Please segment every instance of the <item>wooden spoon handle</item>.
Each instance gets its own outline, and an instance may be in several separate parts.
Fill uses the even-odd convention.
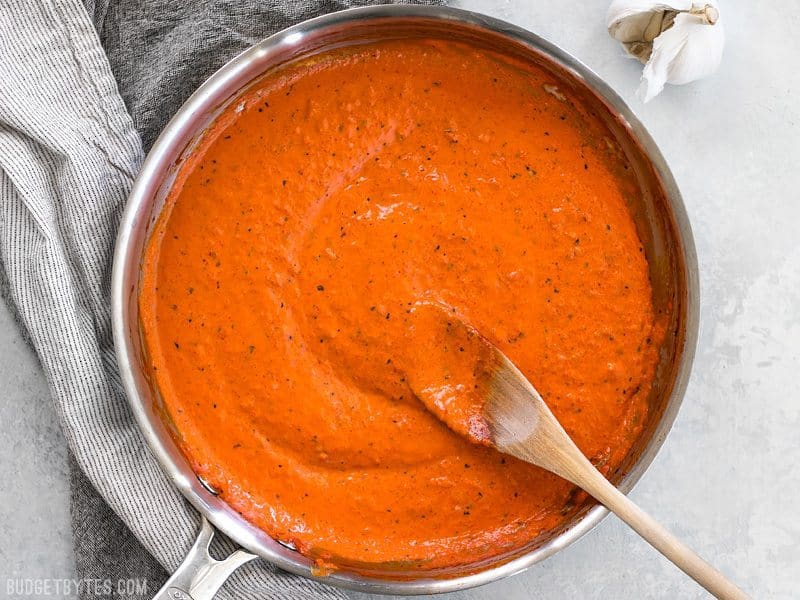
[[[589,465],[590,470],[583,470],[579,475],[573,472],[571,479],[581,479],[575,482],[619,517],[655,548],[715,597],[726,600],[749,600],[750,597],[645,512],[604,478],[593,466]]]

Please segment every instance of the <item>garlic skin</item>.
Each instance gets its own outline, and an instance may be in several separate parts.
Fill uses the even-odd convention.
[[[719,10],[716,0],[672,0],[669,4],[654,2],[650,0],[614,0],[610,5],[607,16],[607,26],[610,35],[622,43],[628,53],[645,64],[638,94],[645,103],[661,92],[665,83],[684,84],[711,75],[718,67],[721,60],[725,38]]]

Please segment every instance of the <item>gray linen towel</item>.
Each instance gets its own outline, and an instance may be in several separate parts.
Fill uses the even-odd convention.
[[[198,528],[198,515],[170,485],[147,450],[130,413],[118,377],[110,329],[109,284],[112,250],[121,211],[143,156],[169,118],[202,80],[242,49],[277,30],[301,20],[363,2],[221,0],[217,2],[169,2],[165,0],[86,0],[85,8],[78,0],[0,0],[0,257],[4,292],[41,361],[72,456],[72,508],[78,577],[112,580],[131,578],[148,579],[148,598],[184,557]],[[260,560],[241,568],[219,594],[221,598],[344,598],[341,591],[278,571]],[[220,541],[221,551],[230,550],[230,542]],[[118,596],[114,587],[106,597]]]

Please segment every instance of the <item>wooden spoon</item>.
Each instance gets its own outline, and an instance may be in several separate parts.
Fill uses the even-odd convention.
[[[445,316],[441,330],[434,343],[424,344],[421,354],[424,363],[445,365],[438,373],[448,372],[437,383],[428,366],[423,378],[412,382],[415,393],[429,409],[455,431],[478,443],[488,444],[500,451],[543,468],[579,486],[617,515],[662,554],[717,598],[743,600],[749,597],[613,486],[585,457],[559,423],[534,387],[511,361],[496,347],[449,311],[443,312],[440,308],[435,311]],[[434,344],[438,345],[441,361],[430,361]],[[420,314],[430,314],[429,305],[421,309]],[[472,390],[463,402],[463,390]]]

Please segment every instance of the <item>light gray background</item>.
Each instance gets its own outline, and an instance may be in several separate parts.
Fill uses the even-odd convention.
[[[708,80],[683,87],[671,87],[647,106],[634,97],[640,70],[605,33],[605,1],[462,0],[457,5],[491,14],[532,30],[566,49],[608,81],[627,101],[649,129],[667,159],[682,190],[695,233],[702,280],[701,330],[696,363],[684,404],[664,448],[631,497],[758,598],[791,598],[800,572],[800,402],[796,375],[800,372],[800,170],[800,54],[798,2],[724,2],[721,10],[728,39],[721,71]],[[73,578],[65,445],[37,359],[24,344],[5,306],[0,303],[0,550],[0,598],[6,595],[6,578]],[[547,598],[702,598],[704,593],[619,522],[610,517],[574,546],[515,578],[445,598],[452,600]]]

